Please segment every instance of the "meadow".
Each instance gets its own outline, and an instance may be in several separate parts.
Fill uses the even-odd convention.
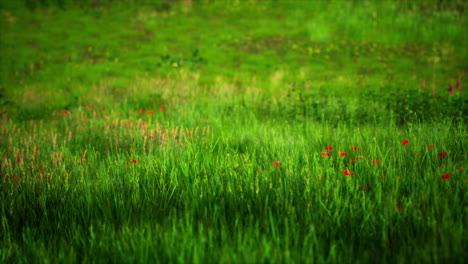
[[[467,1],[292,1],[268,0],[224,1],[194,0],[167,1],[135,0],[93,1],[55,0],[0,1],[0,263],[454,263],[463,263],[468,257],[468,94],[465,83],[468,66],[468,22],[465,13]]]

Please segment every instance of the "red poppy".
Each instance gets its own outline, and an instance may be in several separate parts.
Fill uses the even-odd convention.
[[[125,167],[130,167],[130,165],[128,164],[126,164]]]
[[[34,151],[37,152],[39,151],[39,148],[34,148]]]
[[[81,118],[82,123],[83,122],[86,122],[86,119],[85,118]]]
[[[146,112],[150,115],[154,113],[153,111],[149,110]]]
[[[282,164],[281,163],[274,161],[272,164],[273,166],[278,167]]]
[[[379,161],[375,159],[373,159],[372,162],[374,164],[379,164]]]
[[[357,150],[359,148],[356,146],[350,147],[352,150]]]
[[[354,161],[349,161],[350,164],[354,164],[356,162]]]
[[[19,177],[16,175],[11,176],[14,178],[12,179],[17,179]]]
[[[371,184],[367,184],[369,185],[363,186],[360,188],[363,189],[371,187]]]
[[[105,108],[103,105],[102,110],[106,110],[106,106]]]
[[[39,165],[38,167],[39,169],[43,168],[43,165]]]
[[[446,174],[441,176],[442,179],[445,180],[449,178],[450,178],[450,173],[446,173]]]
[[[86,105],[86,108],[92,108],[92,105]]]
[[[406,145],[410,142],[408,140],[404,140],[402,143],[404,145]]]
[[[137,163],[137,160],[136,159],[132,159],[133,164],[134,163]]]
[[[324,176],[319,177],[322,179],[323,179],[326,177]]]
[[[321,155],[324,156],[330,156],[330,154],[325,152],[322,152]]]
[[[16,162],[20,162],[23,161],[19,158],[15,159],[18,161]]]
[[[334,149],[330,146],[327,146],[325,149],[330,151]]]
[[[353,173],[348,170],[344,170],[343,173],[347,176],[351,176],[355,174]]]
[[[63,110],[60,112],[64,115],[68,113],[68,111],[67,110]]]
[[[402,206],[400,205],[394,207],[399,211],[403,210],[402,209]]]
[[[435,147],[434,146],[434,144],[430,144],[432,145],[428,145],[427,148],[428,149]]]
[[[140,109],[138,113],[138,114],[142,114],[146,111],[144,109]]]
[[[460,170],[464,170],[466,169],[462,166],[460,166],[459,168]]]
[[[440,157],[444,157],[448,155],[448,153],[446,152],[442,152],[444,153],[439,153],[438,156]]]
[[[347,154],[343,152],[339,152],[340,156],[347,156]]]
[[[160,110],[161,112],[165,110],[166,106],[165,105],[161,105],[160,108]]]

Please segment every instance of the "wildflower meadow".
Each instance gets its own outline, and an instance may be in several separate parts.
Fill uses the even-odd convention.
[[[466,82],[468,63],[467,1],[430,0],[406,1],[316,1],[256,0],[234,1],[191,0],[66,0],[0,1],[0,263],[403,263],[464,263],[468,257],[468,96]]]

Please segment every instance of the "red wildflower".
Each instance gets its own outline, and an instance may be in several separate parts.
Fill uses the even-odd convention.
[[[410,142],[408,140],[404,140],[402,143],[404,145],[406,145]]]
[[[321,155],[324,156],[330,156],[330,154],[325,152],[322,152]]]
[[[351,176],[355,174],[353,173],[348,170],[344,170],[343,173],[347,176]]]
[[[357,150],[359,148],[356,146],[350,147],[352,150]]]
[[[330,151],[334,149],[330,146],[327,146],[325,149]]]
[[[446,173],[446,174],[441,176],[442,179],[445,180],[449,178],[450,178],[450,173]]]
[[[19,158],[15,159],[18,161],[16,162],[20,162],[23,161]]]
[[[374,164],[379,164],[379,161],[375,159],[373,159],[372,162]]]
[[[451,83],[448,89],[448,91],[451,97],[452,96],[454,95],[453,85]]]
[[[14,178],[12,179],[17,179],[19,177],[16,175],[11,176]]]
[[[38,167],[39,169],[43,168],[43,165],[39,165]]]
[[[343,152],[339,152],[340,156],[347,156],[347,154]]]
[[[371,187],[371,184],[367,184],[369,185],[363,186],[360,188],[363,189]]]
[[[126,164],[125,167],[130,167],[130,165],[128,164]]]
[[[39,151],[39,148],[34,148],[34,151],[37,152]]]
[[[430,144],[432,145],[428,145],[427,148],[428,149],[435,147],[434,146],[434,144]]]
[[[86,108],[92,108],[92,105],[86,105]]]
[[[403,210],[402,209],[402,206],[400,205],[394,207],[399,211]]]
[[[466,169],[462,166],[460,166],[459,168],[460,170],[464,170]]]
[[[272,164],[273,166],[278,167],[282,164],[281,163],[274,161]]]
[[[85,118],[81,118],[82,123],[83,122],[86,122],[86,119]]]
[[[60,112],[64,115],[68,113],[68,111],[67,110],[63,110]]]
[[[319,177],[322,179],[323,179],[326,177],[324,176]]]
[[[355,161],[349,161],[350,165],[351,164],[355,163]]]
[[[448,153],[446,152],[442,152],[444,153],[439,153],[438,156],[440,157],[444,157],[448,155]]]
[[[146,111],[144,109],[140,109],[138,113],[138,114],[142,114]]]
[[[165,105],[161,105],[160,108],[160,110],[161,112],[165,110],[166,106]]]
[[[136,159],[132,159],[133,164],[134,163],[137,163],[137,160]]]
[[[101,109],[104,110],[106,110],[106,107],[103,106]]]
[[[154,113],[153,111],[149,110],[146,112],[150,115]]]

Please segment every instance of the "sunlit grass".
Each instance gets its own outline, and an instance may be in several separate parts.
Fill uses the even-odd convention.
[[[466,95],[466,18],[455,4],[436,7],[402,2],[347,2],[239,1],[231,4],[187,1],[162,8],[159,1],[151,9],[149,1],[117,3],[95,9],[63,0],[63,9],[52,6],[27,10],[20,2],[1,2],[0,21],[2,27],[0,81],[0,263],[90,263],[464,263],[467,240],[468,101]]]

